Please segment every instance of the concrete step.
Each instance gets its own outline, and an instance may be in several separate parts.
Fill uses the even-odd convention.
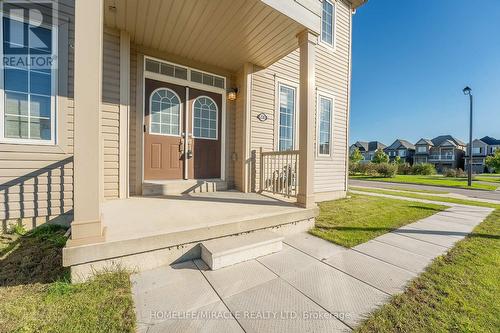
[[[269,230],[261,230],[241,235],[222,238],[201,242],[201,259],[213,270],[256,258],[262,256],[281,251],[283,237]]]
[[[221,191],[228,190],[227,182],[220,180],[171,180],[167,181],[145,181],[142,186],[143,196],[150,196],[173,195],[196,193],[204,193]]]

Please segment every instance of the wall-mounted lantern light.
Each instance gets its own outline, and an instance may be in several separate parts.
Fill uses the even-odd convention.
[[[233,101],[235,101],[237,97],[238,88],[234,88],[229,91],[227,96],[228,100]]]

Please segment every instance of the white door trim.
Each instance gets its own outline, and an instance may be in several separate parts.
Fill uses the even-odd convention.
[[[145,96],[145,80],[150,79],[196,89],[216,93],[222,95],[221,116],[221,130],[220,134],[221,146],[221,155],[220,180],[224,181],[227,178],[226,171],[226,126],[227,93],[225,88],[220,88],[189,81],[161,74],[146,71],[146,59],[151,59],[169,64],[176,64],[168,61],[145,55],[142,58],[142,80],[140,81],[142,84],[142,110],[140,110],[142,120],[141,133],[141,144],[142,150],[141,155],[142,167],[141,174],[142,184],[145,180],[144,175],[144,119]],[[199,69],[182,66],[188,69],[188,79],[190,74],[191,69],[201,72],[225,78],[224,79],[224,87],[226,86],[227,78],[223,76],[207,72]],[[187,126],[185,129],[186,137],[193,133],[187,133]],[[186,95],[186,105],[188,105],[188,95]],[[187,114],[185,122],[188,123],[188,112]],[[185,163],[185,168],[188,168],[188,162]],[[187,172],[185,172],[185,178],[187,178]],[[187,146],[187,140],[184,145]]]

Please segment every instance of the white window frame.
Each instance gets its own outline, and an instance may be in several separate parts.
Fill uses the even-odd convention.
[[[149,125],[148,134],[150,135],[167,136],[178,137],[182,136],[183,128],[182,123],[183,125],[183,116],[184,104],[182,100],[178,94],[173,90],[167,87],[161,87],[156,89],[150,94],[149,99]],[[152,98],[155,93],[161,90],[165,90],[170,91],[176,96],[179,101],[179,121],[178,125],[179,129],[179,134],[173,134],[153,133],[151,132],[152,124]]]
[[[44,140],[16,138],[11,138],[5,137],[5,106],[6,94],[4,88],[4,71],[3,64],[0,70],[0,143],[27,145],[55,146],[58,140],[57,136],[58,132],[57,128],[58,124],[57,117],[57,92],[58,82],[57,78],[58,74],[58,70],[52,70],[51,75],[51,94],[50,98],[51,110],[51,140]],[[41,26],[51,30],[52,46],[52,59],[58,60],[58,26],[42,24]],[[4,42],[3,29],[3,22],[4,14],[0,16],[1,20],[0,29],[0,54],[4,55],[3,46]],[[39,25],[39,22],[27,21],[23,18],[12,16],[8,16],[8,18],[20,21],[22,23],[27,23],[33,25]],[[28,98],[28,108],[30,107]]]
[[[335,37],[336,31],[337,13],[336,2],[333,0],[323,0],[321,4],[321,25],[320,30],[319,43],[333,50],[335,50],[336,46],[336,35]],[[323,2],[326,2],[332,5],[333,10],[332,17],[332,44],[327,41],[323,40]]]
[[[276,121],[275,132],[275,147],[276,151],[281,151],[279,150],[280,140],[280,128],[281,124],[280,109],[281,102],[280,95],[281,87],[283,86],[294,90],[294,105],[293,126],[292,137],[292,150],[296,150],[298,146],[298,137],[297,133],[298,123],[298,115],[299,91],[299,84],[284,80],[280,80],[276,82],[275,93],[275,107],[276,113],[275,117]]]
[[[318,158],[331,158],[333,155],[333,127],[335,108],[335,97],[329,93],[324,91],[318,90],[316,98],[317,127],[316,130],[316,150],[317,154],[316,154]],[[321,154],[320,151],[320,111],[321,99],[327,99],[331,101],[331,108],[332,106],[330,117],[330,145],[328,154]]]
[[[214,99],[206,95],[201,95],[196,97],[193,101],[191,111],[192,111],[192,115],[191,128],[192,137],[196,139],[210,140],[217,141],[219,138],[219,107]],[[201,98],[206,98],[212,101],[216,107],[216,137],[214,138],[203,137],[195,136],[194,133],[194,110],[195,102]]]
[[[417,148],[417,152],[420,153],[425,153],[427,152],[427,148],[423,146],[418,146]]]

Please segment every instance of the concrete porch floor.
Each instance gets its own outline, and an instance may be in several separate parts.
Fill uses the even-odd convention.
[[[243,193],[235,191],[225,191],[221,192],[199,193],[184,195],[149,197],[134,197],[123,200],[116,200],[105,202],[102,208],[102,221],[106,229],[105,242],[63,248],[63,265],[72,267],[72,279],[82,280],[96,269],[100,269],[116,264],[141,271],[163,265],[195,258],[199,258],[199,243],[206,240],[269,228],[279,233],[299,232],[312,227],[319,208],[304,209],[297,206],[292,202],[254,193]]]
[[[304,211],[291,202],[254,193],[244,193],[236,191],[224,191],[222,192],[196,193],[185,195],[180,195],[149,197],[134,197],[123,200],[116,200],[105,202],[102,208],[102,222],[107,227],[106,240],[110,242],[157,235],[163,233],[172,233],[210,227],[248,220]]]

